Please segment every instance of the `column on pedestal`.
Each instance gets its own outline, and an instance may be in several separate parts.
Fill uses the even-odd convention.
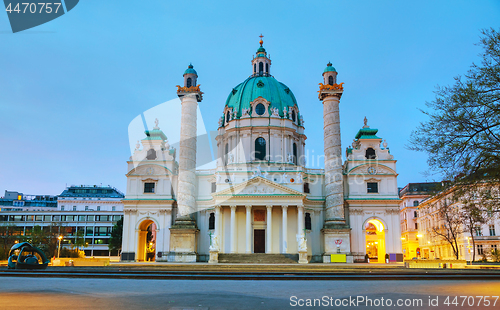
[[[266,220],[267,224],[266,235],[266,253],[271,253],[272,249],[272,205],[268,205],[266,206],[267,210],[267,216]]]
[[[236,207],[235,205],[231,205],[230,207],[231,211],[231,215],[230,232],[230,251],[231,253],[235,253],[236,251],[235,244],[236,246],[236,233],[235,228],[236,220],[235,215]]]
[[[287,210],[288,206],[286,205],[282,205],[282,237],[283,241],[282,246],[282,253],[288,253],[287,246]]]
[[[251,220],[251,210],[252,206],[251,205],[247,205],[245,206],[246,210],[246,253],[251,253],[251,241],[252,237]]]

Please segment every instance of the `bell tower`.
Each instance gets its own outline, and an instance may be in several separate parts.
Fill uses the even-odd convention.
[[[341,254],[346,255],[347,262],[352,262],[352,256],[350,252],[350,229],[346,222],[344,205],[343,188],[342,158],[339,109],[340,99],[343,93],[343,83],[336,84],[337,72],[330,62],[328,64],[323,73],[324,84],[320,82],[319,98],[323,103],[324,133],[325,175],[325,223],[322,231],[324,235],[324,246],[325,252],[323,258],[324,262],[330,262],[330,258],[331,254]]]

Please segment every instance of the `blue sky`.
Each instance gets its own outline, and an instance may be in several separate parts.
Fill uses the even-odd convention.
[[[339,73],[337,81],[345,83],[341,106],[342,149],[350,144],[367,116],[370,127],[379,129],[378,136],[386,139],[397,162],[399,187],[411,182],[438,180],[440,176],[426,177],[421,173],[427,170],[426,154],[405,150],[410,133],[425,117],[418,109],[434,98],[435,86],[453,84],[453,77],[466,72],[471,64],[479,60],[480,48],[474,44],[478,42],[480,29],[500,26],[500,1],[266,1],[163,1],[82,0],[73,10],[60,18],[30,30],[12,34],[6,13],[0,13],[0,190],[16,190],[28,194],[60,194],[67,184],[110,184],[125,192],[127,160],[130,155],[128,132],[129,123],[143,112],[176,97],[175,85],[183,83],[182,74],[191,61],[199,75],[199,82],[205,94],[200,107],[207,130],[215,130],[229,91],[251,74],[251,59],[258,46],[258,35],[264,34],[264,45],[272,60],[272,74],[294,92],[306,124],[306,148],[318,155],[322,153],[322,107],[317,97],[318,84],[327,61],[331,61]]]

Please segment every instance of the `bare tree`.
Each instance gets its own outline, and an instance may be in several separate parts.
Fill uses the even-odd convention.
[[[454,255],[457,260],[459,259],[459,251],[458,240],[463,232],[463,226],[462,217],[461,213],[457,204],[450,204],[448,199],[443,199],[437,212],[437,218],[434,223],[430,228],[431,234],[435,237],[441,238],[442,239],[449,243],[452,248]]]

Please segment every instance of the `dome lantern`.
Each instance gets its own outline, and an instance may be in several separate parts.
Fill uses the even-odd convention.
[[[259,37],[261,38],[259,42],[260,46],[257,51],[256,53],[256,57],[253,58],[252,62],[253,72],[252,76],[270,76],[270,71],[271,61],[267,55],[267,53],[264,47],[263,46],[262,33]]]

